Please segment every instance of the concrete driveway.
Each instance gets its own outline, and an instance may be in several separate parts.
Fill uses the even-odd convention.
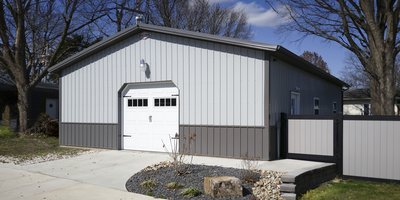
[[[98,199],[140,199],[152,199],[142,195],[126,192],[125,185],[126,181],[134,174],[138,172],[147,166],[164,161],[169,159],[168,154],[164,153],[160,153],[129,151],[101,150],[93,153],[85,154],[71,158],[45,162],[36,164],[22,165],[0,164],[0,177],[1,183],[0,192],[8,195],[0,197],[3,199],[42,199],[46,196],[46,199],[76,199],[72,197],[80,198],[83,196]],[[276,161],[259,161],[257,166],[261,169],[266,169],[289,172],[305,168],[313,167],[321,165],[323,163],[305,161],[291,160],[280,160]],[[236,159],[217,158],[196,156],[192,158],[194,164],[216,165],[227,167],[242,168],[242,160]],[[106,195],[109,194],[114,198]]]

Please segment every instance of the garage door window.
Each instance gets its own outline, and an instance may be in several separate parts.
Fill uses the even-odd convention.
[[[148,99],[128,99],[128,107],[147,107],[148,105]]]
[[[176,98],[155,98],[154,101],[154,106],[157,107],[175,107],[176,105]]]

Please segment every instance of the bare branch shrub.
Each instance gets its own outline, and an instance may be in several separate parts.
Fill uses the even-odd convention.
[[[182,175],[190,173],[189,165],[187,164],[186,163],[187,156],[184,152],[186,151],[182,150],[180,152],[179,145],[179,135],[176,133],[174,137],[169,136],[169,149],[166,144],[162,140],[164,150],[168,153],[169,156],[172,160],[172,166],[176,172],[179,176]],[[191,164],[194,156],[190,156],[190,159],[189,164]]]

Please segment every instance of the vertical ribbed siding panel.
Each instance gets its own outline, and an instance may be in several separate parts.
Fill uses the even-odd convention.
[[[220,149],[221,153],[220,155],[223,157],[227,157],[228,153],[227,152],[228,145],[227,138],[227,128],[222,127],[221,130],[221,145]]]
[[[234,148],[234,135],[235,137],[234,133],[234,129],[229,127],[230,128],[227,128],[227,157],[233,157],[234,153],[235,155]]]
[[[193,40],[188,39],[189,51],[189,65],[188,67],[190,72],[189,77],[190,77],[189,82],[189,103],[188,107],[189,113],[188,117],[189,119],[189,124],[196,124],[195,114],[196,112],[196,68],[195,64],[196,62],[195,58],[196,52],[196,48]],[[186,109],[184,108],[179,108],[182,109]]]
[[[207,144],[206,142],[207,150],[207,155],[216,155],[214,148],[214,134],[217,135],[218,133],[215,129],[217,128],[211,127],[207,127]]]
[[[232,128],[233,130],[233,147],[232,145],[233,153],[233,157],[239,157],[241,156],[240,152],[241,154],[241,135],[240,128]]]
[[[227,52],[226,54],[227,49],[226,45],[219,45],[220,49],[220,99],[220,125],[225,124],[229,124],[228,119],[227,121],[228,111],[228,103],[227,89],[228,85],[227,60]]]
[[[247,138],[248,142],[247,141],[248,147],[248,155],[249,157],[253,157],[254,159],[255,155],[255,146],[256,148],[255,141],[255,130],[251,128],[248,129],[248,134]]]
[[[65,123],[60,124],[61,129],[60,130],[64,138],[60,144],[70,146],[68,145],[87,147],[102,148],[117,149],[118,147],[115,141],[107,138],[117,135],[117,130],[118,124],[87,124]],[[79,141],[75,138],[80,138],[83,137]]]
[[[227,57],[226,74],[227,84],[226,88],[227,94],[226,93],[227,102],[226,100],[227,108],[226,114],[227,120],[227,124],[234,124],[234,111],[236,110],[234,107],[234,81],[235,83],[234,76],[234,62],[233,49],[231,48],[227,48],[227,53],[228,51]]]
[[[256,136],[256,140],[255,149],[256,149],[255,154],[255,158],[260,159],[264,158],[263,157],[262,153],[263,153],[262,145],[264,141],[263,140],[263,130],[261,129],[255,129]]]
[[[249,143],[248,142],[249,137],[248,132],[248,128],[240,128],[240,157],[248,157],[249,153],[248,148]]]
[[[296,91],[296,88],[299,89],[300,95],[300,114],[305,115],[314,115],[313,102],[313,97],[320,97],[320,115],[332,115],[332,103],[336,102],[338,108],[341,108],[341,94],[342,88],[319,77],[310,73],[304,71],[294,66],[277,59],[273,59],[270,63],[270,89],[269,93],[270,99],[270,125],[273,126],[279,125],[280,115],[281,112],[290,113],[290,97],[291,91]]]
[[[221,137],[221,127],[214,127],[214,131],[211,135],[213,136],[212,143],[213,141],[213,154],[216,156],[221,156],[221,145],[222,147],[221,142],[222,144]]]
[[[232,86],[233,86],[232,90],[233,96],[232,94],[233,100],[233,106],[231,109],[233,112],[233,116],[232,114],[233,120],[233,124],[238,125],[236,124],[240,124],[240,119],[242,118],[241,111],[241,81],[242,83],[241,76],[242,78],[241,70],[240,65],[241,67],[240,56],[240,48],[236,46],[233,50],[234,55],[232,59],[233,65],[233,74],[232,79],[233,77],[233,82]]]
[[[265,139],[268,143],[268,138],[262,138],[269,131],[261,127],[230,127],[208,126],[202,126],[180,125],[180,137],[182,140],[180,143],[182,148],[185,148],[180,150],[193,155],[214,156],[219,157],[242,158],[269,160],[268,144],[263,146]],[[197,135],[193,137],[189,142],[190,135]]]
[[[184,73],[183,82],[183,88],[181,87],[179,88],[181,93],[180,99],[183,104],[181,104],[180,110],[183,110],[183,114],[180,118],[180,123],[183,124],[189,124],[191,123],[190,116],[190,105],[191,107],[190,98],[191,93],[190,90],[191,86],[190,77],[191,79],[190,72],[191,69],[190,64],[190,59],[189,54],[190,48],[188,45],[188,39],[184,37],[183,42],[183,54],[182,54],[184,61],[183,66],[187,66],[182,68]],[[184,109],[184,108],[188,108],[189,109]]]
[[[217,66],[214,65],[214,52],[215,52],[213,44],[214,43],[208,42],[206,44],[206,48],[209,51],[205,50],[206,55],[205,60],[207,72],[207,82],[204,84],[206,89],[207,98],[205,103],[207,106],[207,115],[202,116],[206,116],[204,122],[205,120],[205,124],[216,124],[214,117],[214,98],[215,100],[214,93],[214,88],[215,82],[214,84],[214,79],[215,73],[214,75],[214,70]]]

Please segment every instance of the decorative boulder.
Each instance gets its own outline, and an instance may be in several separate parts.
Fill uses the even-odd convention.
[[[242,197],[243,195],[243,191],[240,179],[236,178],[237,177],[225,176],[217,176],[215,177],[204,177],[204,191],[206,195],[209,195],[214,198],[219,198],[238,197]]]

